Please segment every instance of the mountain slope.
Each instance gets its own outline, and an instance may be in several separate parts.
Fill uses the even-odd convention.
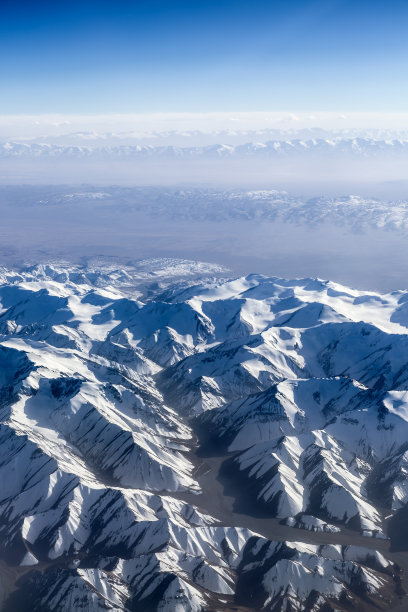
[[[405,293],[366,294],[324,281],[306,279],[293,281],[256,276],[223,281],[190,279],[171,284],[168,277],[157,275],[152,285],[141,275],[126,270],[51,266],[13,272],[3,269],[0,290],[0,557],[17,574],[12,585],[5,583],[4,610],[210,610],[242,605],[247,610],[308,610],[389,609],[399,593],[400,570],[387,553],[387,515],[397,515],[408,501],[406,458],[408,433],[408,323],[404,315]],[[246,496],[247,511],[283,521],[274,539],[247,529],[242,518],[235,525],[221,508],[214,518],[204,508],[212,491],[201,476],[207,470],[204,456],[210,440],[212,453],[228,463],[232,482],[242,483],[234,494],[237,507]],[[355,546],[349,528],[365,536],[367,547]]]

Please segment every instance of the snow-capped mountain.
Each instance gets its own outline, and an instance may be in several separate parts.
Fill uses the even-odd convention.
[[[408,201],[404,199],[389,200],[351,195],[305,197],[280,190],[233,190],[211,189],[169,189],[141,187],[104,187],[103,191],[96,188],[69,190],[58,187],[30,187],[29,192],[22,187],[0,187],[0,201],[6,212],[11,207],[22,207],[43,212],[48,208],[56,212],[76,211],[81,206],[86,210],[117,215],[118,211],[127,213],[145,214],[156,219],[193,222],[202,221],[218,223],[227,221],[280,223],[291,224],[300,227],[317,227],[321,225],[347,229],[359,233],[375,230],[390,230],[405,234],[408,229]]]
[[[336,196],[320,196],[311,198],[293,195],[284,191],[272,190],[245,191],[199,190],[186,190],[163,193],[153,198],[151,194],[145,194],[144,204],[146,212],[169,219],[210,221],[219,222],[230,220],[235,221],[278,222],[292,224],[297,226],[314,227],[322,225],[326,227],[343,227],[356,233],[361,233],[372,229],[389,230],[406,233],[408,226],[408,202],[404,200],[383,200],[353,195]]]
[[[251,157],[264,158],[275,158],[295,156],[327,155],[364,157],[399,156],[406,157],[408,153],[408,140],[396,138],[382,139],[370,137],[320,137],[310,138],[291,138],[275,140],[265,140],[236,144],[220,143],[201,146],[185,146],[142,144],[97,145],[93,144],[60,144],[52,142],[29,142],[11,141],[3,142],[0,146],[0,158],[29,157],[87,158],[104,159],[126,158],[143,159],[154,157],[168,159],[187,159],[202,158],[206,159]]]
[[[96,263],[85,268],[58,264],[13,271],[2,268],[0,288],[0,568],[2,610],[33,612],[119,610],[137,611],[266,610],[391,610],[403,595],[400,565],[404,571],[404,553],[395,558],[393,532],[408,501],[407,449],[408,431],[408,293],[402,291],[384,295],[357,291],[330,282],[308,279],[291,281],[254,275],[222,281],[223,268],[182,261],[157,260],[122,269]]]

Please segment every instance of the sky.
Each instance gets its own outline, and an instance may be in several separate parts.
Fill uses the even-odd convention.
[[[70,0],[38,1],[0,0],[0,115],[67,113],[77,114],[126,113],[184,113],[292,111],[403,112],[408,108],[408,36],[408,2],[396,0],[188,0]]]

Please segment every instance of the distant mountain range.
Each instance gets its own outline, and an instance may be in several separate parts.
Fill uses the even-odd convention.
[[[408,497],[408,294],[402,291],[381,295],[313,279],[287,280],[256,275],[222,280],[223,269],[174,259],[119,267],[98,262],[86,267],[53,264],[16,271],[2,269],[0,287],[0,540],[2,609],[6,612],[103,611],[191,611],[214,610],[267,611],[392,610],[406,603],[402,581],[408,568],[408,534],[405,526]]]
[[[0,143],[0,157],[5,158],[20,157],[40,157],[114,159],[130,158],[139,159],[157,158],[162,159],[217,159],[222,158],[231,159],[250,158],[271,159],[298,156],[328,155],[365,157],[390,156],[408,156],[408,139],[381,139],[356,137],[350,138],[295,138],[250,142],[243,144],[211,144],[204,146],[181,146],[145,144],[107,145],[94,144],[90,145],[82,144],[83,138],[79,138],[81,144],[64,144],[41,142],[28,142],[12,141]]]
[[[93,188],[86,185],[77,190],[65,187],[0,187],[0,206],[25,207],[54,207],[62,212],[68,207],[75,206],[78,212],[80,205],[85,210],[96,209],[109,210],[113,214],[117,211],[151,215],[153,219],[223,222],[230,220],[240,221],[277,222],[289,223],[299,226],[317,226],[326,224],[335,227],[344,227],[355,232],[362,232],[372,229],[391,230],[404,233],[408,228],[408,199],[385,200],[352,195],[307,197],[276,190],[233,190],[211,189],[167,189],[135,187],[113,187]]]

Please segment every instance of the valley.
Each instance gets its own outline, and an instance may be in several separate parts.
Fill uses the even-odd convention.
[[[3,566],[3,607],[5,612],[69,610],[183,611],[220,610],[400,610],[406,605],[408,548],[399,534],[408,498],[406,458],[408,377],[407,293],[402,291],[383,294],[359,291],[317,278],[291,280],[254,275],[238,278],[222,278],[223,269],[187,261],[156,260],[137,267],[108,264],[83,267],[61,264],[2,271],[0,294],[1,427],[0,550]]]

